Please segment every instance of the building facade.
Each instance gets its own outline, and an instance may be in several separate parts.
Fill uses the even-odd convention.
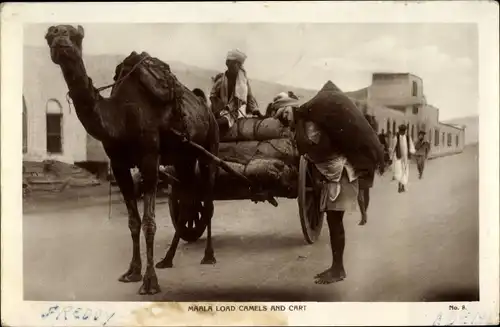
[[[430,158],[439,156],[462,152],[465,145],[465,126],[447,124],[439,122],[439,109],[427,103],[424,92],[424,85],[422,79],[412,74],[406,73],[373,73],[371,86],[361,90],[348,93],[365,113],[374,116],[378,123],[378,132],[384,132],[393,135],[397,132],[398,126],[402,124],[407,125],[407,130],[412,139],[416,140],[419,131],[426,131],[426,138],[431,144]]]
[[[22,115],[23,133],[22,137],[23,145],[23,161],[29,161],[38,162],[49,159],[60,161],[70,164],[92,161],[104,163],[108,161],[101,144],[90,136],[86,132],[78,118],[70,99],[67,95],[68,89],[60,68],[51,61],[48,49],[43,48],[25,47],[23,62],[23,107]],[[87,70],[96,85],[101,86],[112,82],[112,72],[119,58],[88,58],[84,58],[87,64]],[[102,93],[105,97],[110,92],[107,91]]]

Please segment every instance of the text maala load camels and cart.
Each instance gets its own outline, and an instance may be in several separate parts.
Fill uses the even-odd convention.
[[[267,130],[279,131],[280,138],[259,140],[259,133],[234,132],[233,146],[219,141],[218,125],[210,108],[197,96],[178,81],[167,64],[144,53],[133,52],[117,66],[110,98],[103,98],[87,74],[82,57],[84,30],[82,26],[59,25],[50,27],[45,35],[52,61],[60,66],[78,117],[87,132],[102,143],[111,165],[112,171],[126,204],[133,245],[132,257],[128,270],[118,279],[122,282],[143,282],[139,290],[139,294],[157,294],[160,290],[155,268],[171,267],[180,238],[191,240],[199,238],[206,228],[207,240],[202,264],[216,263],[211,236],[211,220],[213,213],[213,201],[217,199],[246,198],[256,201],[268,201],[276,205],[275,196],[298,197],[300,206],[300,213],[306,239],[312,243],[319,234],[322,220],[318,208],[318,179],[310,165],[298,152],[287,132],[276,122],[269,120],[258,123]],[[154,265],[155,205],[160,165],[171,167],[172,193],[170,205],[175,228],[174,238],[163,260]],[[330,128],[338,130],[330,135],[338,140],[340,150],[351,149],[362,150],[377,136],[366,132],[370,128],[360,111],[348,109],[330,113],[329,119],[337,119]],[[139,167],[142,178],[144,212],[142,221],[139,214],[131,169]],[[143,277],[139,235],[142,228],[145,237],[147,264]],[[259,132],[258,124],[246,119],[236,127],[250,126]],[[324,111],[323,105],[314,105],[314,98],[309,103],[312,116],[320,109]],[[225,161],[219,158],[220,153],[226,153]],[[274,167],[271,174],[267,172],[267,167]],[[262,167],[266,167],[266,174],[262,174]]]

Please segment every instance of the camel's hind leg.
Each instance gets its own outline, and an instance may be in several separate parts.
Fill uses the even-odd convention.
[[[178,187],[173,195],[174,197],[179,196],[181,200],[181,204],[179,207],[179,219],[185,219],[189,217],[188,211],[192,206],[187,206],[190,200],[194,196],[193,192],[196,159],[183,157],[176,160],[174,166],[178,177],[181,183]],[[180,239],[180,233],[176,230],[171,244],[166,253],[165,258],[156,264],[156,267],[160,269],[173,267],[173,262]],[[179,225],[182,226],[186,223],[180,220]]]
[[[200,177],[202,185],[202,198],[205,203],[205,208],[213,207],[214,196],[213,198],[215,184],[218,171],[218,166],[211,159],[200,159]],[[212,219],[212,209],[208,216],[207,229],[207,239],[204,257],[202,258],[201,264],[215,264],[216,262],[212,241],[211,227]],[[206,149],[214,155],[218,157],[219,145],[219,132],[217,123],[214,117],[210,115],[211,121],[211,126],[207,143]]]
[[[202,185],[202,199],[204,202],[204,208],[213,207],[213,190],[215,178],[215,174],[217,167],[210,163],[204,163],[200,162],[200,174]],[[216,262],[212,241],[211,225],[212,219],[211,210],[207,210],[210,212],[206,218],[207,220],[207,238],[205,252],[201,264],[215,264]]]
[[[158,178],[159,154],[151,152],[143,156],[141,164],[141,168],[144,184],[144,215],[142,223],[142,227],[146,243],[147,265],[146,271],[143,279],[143,283],[139,291],[140,294],[155,294],[161,291],[159,286],[154,264],[154,239],[157,228],[155,218],[155,206]]]

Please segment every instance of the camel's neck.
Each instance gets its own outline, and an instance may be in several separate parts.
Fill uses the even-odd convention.
[[[103,123],[101,110],[104,103],[104,99],[100,95],[98,91],[93,87],[92,81],[87,75],[83,61],[80,57],[79,59],[71,62],[71,64],[61,64],[60,66],[65,80],[68,86],[70,96],[73,101],[77,115],[87,132],[94,137],[101,140],[106,136],[106,132]]]

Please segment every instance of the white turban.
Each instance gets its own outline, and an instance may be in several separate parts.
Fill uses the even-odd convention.
[[[298,100],[294,99],[289,96],[287,92],[280,92],[273,100],[273,106],[275,106],[275,108],[278,108],[286,106],[295,106],[298,104]]]
[[[298,107],[299,101],[289,96],[288,92],[280,92],[273,100],[272,105],[276,111],[273,117],[279,120],[285,120],[289,122],[293,121],[293,112],[292,107]]]
[[[230,50],[227,55],[227,60],[233,60],[238,62],[241,64],[243,64],[248,56],[238,49],[232,49],[234,50]]]

